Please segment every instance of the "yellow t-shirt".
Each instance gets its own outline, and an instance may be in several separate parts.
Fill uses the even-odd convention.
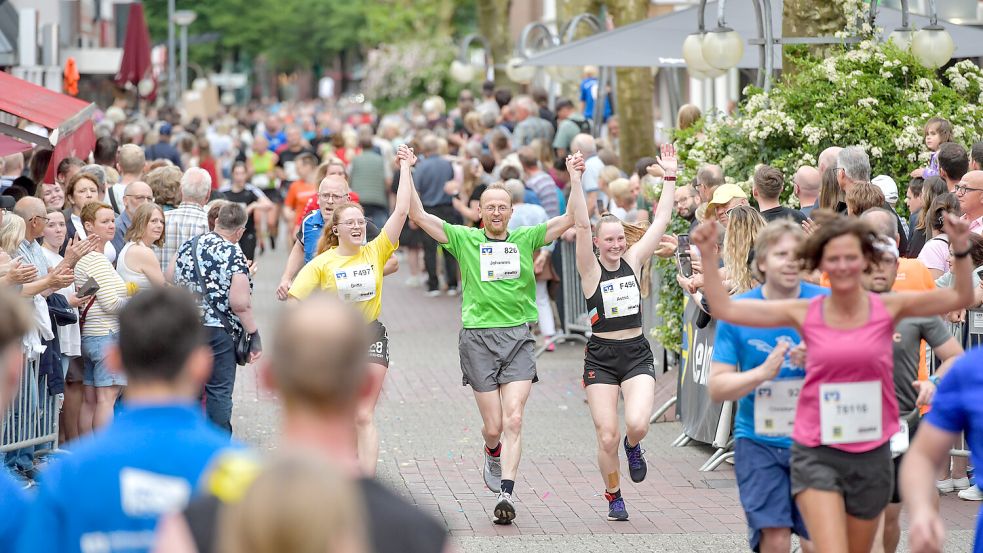
[[[295,279],[289,291],[290,295],[298,299],[304,299],[317,289],[335,291],[341,300],[355,304],[362,312],[368,323],[376,320],[380,314],[384,265],[398,246],[398,242],[394,245],[383,230],[374,240],[360,248],[355,256],[339,256],[337,248],[333,248],[317,256],[304,266]]]

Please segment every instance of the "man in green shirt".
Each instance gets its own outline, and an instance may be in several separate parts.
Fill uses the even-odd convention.
[[[556,104],[556,112],[559,123],[552,145],[555,150],[558,157],[565,156],[569,153],[570,145],[574,136],[581,133],[585,133],[590,134],[591,126],[582,113],[578,112],[571,101],[566,99],[559,99]]]
[[[574,222],[570,211],[539,225],[508,230],[508,223],[512,213],[511,196],[502,184],[489,185],[480,198],[479,207],[484,229],[450,224],[425,211],[418,195],[414,194],[410,212],[410,219],[458,260],[462,275],[462,329],[459,340],[463,384],[472,387],[483,423],[482,432],[485,444],[484,480],[489,489],[500,494],[494,510],[495,524],[510,524],[516,515],[512,495],[521,453],[521,431],[523,412],[533,382],[537,381],[533,340],[528,324],[539,319],[535,303],[535,277],[533,267],[533,254],[572,227]],[[571,194],[582,194],[581,177],[584,166],[583,157],[578,153],[566,158],[571,178]]]

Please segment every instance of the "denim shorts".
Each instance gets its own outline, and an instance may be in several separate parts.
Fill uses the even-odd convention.
[[[82,336],[82,351],[84,364],[83,377],[83,384],[96,387],[125,386],[127,382],[125,375],[110,370],[106,362],[107,349],[118,341],[118,334],[114,332],[108,335],[100,336]]]
[[[752,551],[759,551],[762,528],[789,528],[803,539],[809,539],[805,524],[791,494],[790,453],[789,449],[766,445],[747,438],[740,438],[735,441],[735,473],[738,486],[740,500],[746,515],[749,532],[749,545]]]

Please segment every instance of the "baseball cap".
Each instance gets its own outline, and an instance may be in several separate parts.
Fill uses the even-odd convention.
[[[171,135],[172,131],[172,127],[169,123],[165,123],[160,126],[159,133],[160,135],[164,135],[168,136]]]
[[[730,201],[735,198],[740,198],[747,199],[747,194],[737,184],[729,183],[725,183],[715,189],[712,197],[705,210],[705,218],[712,218],[716,216],[716,210],[718,206],[726,205]]]
[[[879,188],[883,193],[887,202],[893,205],[898,201],[899,194],[897,185],[895,181],[892,177],[885,175],[878,175],[870,182]]]

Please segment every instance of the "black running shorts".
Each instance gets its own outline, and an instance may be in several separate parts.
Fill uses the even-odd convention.
[[[389,340],[386,327],[378,319],[369,324],[369,331],[371,340],[368,352],[369,362],[388,367],[390,359],[390,351]]]
[[[655,379],[654,364],[654,356],[647,338],[643,335],[623,340],[606,339],[592,335],[589,339],[585,349],[585,364],[583,380],[585,386],[598,383],[605,384],[619,385],[626,380],[638,375],[646,374]]]

